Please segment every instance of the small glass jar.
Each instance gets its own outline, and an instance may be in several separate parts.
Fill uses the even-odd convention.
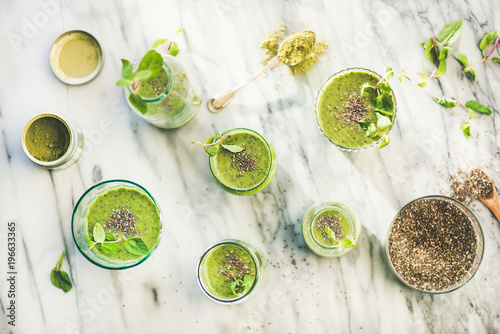
[[[255,292],[264,280],[265,268],[263,259],[258,251],[254,247],[243,241],[231,239],[227,239],[217,243],[206,250],[201,257],[198,263],[196,272],[199,285],[204,294],[214,301],[219,303],[228,305],[241,303],[255,293]],[[211,254],[219,248],[226,246],[234,246],[242,250],[243,253],[249,256],[255,268],[255,277],[250,288],[246,292],[241,295],[228,298],[220,295],[210,283],[210,270],[208,262]],[[218,262],[216,266],[220,266]]]
[[[138,115],[150,123],[158,127],[168,129],[177,128],[184,125],[194,118],[200,107],[202,99],[201,88],[194,76],[190,73],[180,61],[173,56],[162,54],[164,62],[163,66],[168,78],[167,88],[158,96],[151,98],[143,97],[147,106],[147,111],[144,115],[130,103],[129,98],[133,91],[131,87],[124,87],[125,95],[127,102],[132,110]],[[133,64],[134,70],[139,66],[140,60]]]
[[[318,236],[319,231],[315,233],[315,222],[322,214],[331,212],[340,214],[342,218],[340,222],[345,238],[349,239],[354,244],[356,244],[359,238],[361,227],[355,212],[351,207],[344,203],[333,200],[324,200],[309,207],[304,216],[302,222],[302,235],[308,247],[317,255],[325,257],[338,257],[347,253],[353,249],[344,247],[341,242],[331,243],[332,244],[324,243]]]
[[[222,137],[229,135],[230,136],[235,135],[240,133],[249,134],[254,136],[264,143],[264,146],[269,158],[269,169],[263,171],[266,175],[261,181],[254,185],[249,187],[239,187],[232,184],[224,178],[218,164],[217,155],[209,158],[209,167],[213,178],[218,185],[227,192],[236,195],[241,195],[241,196],[254,194],[262,190],[270,183],[274,176],[277,166],[276,154],[273,147],[267,138],[256,131],[244,128],[238,128],[226,131],[221,134]]]
[[[84,139],[81,129],[71,120],[66,116],[54,113],[44,113],[35,116],[28,122],[23,131],[21,141],[23,150],[28,158],[37,165],[41,167],[54,170],[61,169],[68,167],[77,161],[83,151]],[[51,119],[50,118],[58,120],[64,125],[68,135],[68,146],[65,153],[54,161],[46,161],[40,160],[31,154],[28,148],[29,145],[27,135],[31,127],[37,121],[44,119],[45,118]]]
[[[377,73],[368,69],[355,67],[345,69],[338,72],[329,77],[322,85],[318,92],[316,97],[315,108],[315,116],[317,125],[322,135],[339,148],[344,151],[352,152],[364,150],[371,147],[375,146],[379,144],[383,137],[366,145],[359,147],[349,147],[341,145],[333,140],[322,127],[320,112],[321,114],[320,105],[322,96],[325,92],[329,84],[334,81],[341,76],[350,74],[355,72],[371,76],[379,80],[383,78]],[[394,106],[394,113],[391,125],[391,128],[384,134],[387,135],[394,125],[395,120],[397,112],[397,106],[395,97],[393,92],[391,89],[391,93]],[[359,89],[361,92],[361,84]]]
[[[139,184],[125,180],[109,180],[95,185],[90,188],[81,196],[74,209],[72,219],[72,235],[77,247],[83,256],[92,263],[100,267],[113,270],[120,269],[125,269],[137,266],[147,260],[153,254],[160,242],[162,230],[162,217],[160,207],[151,194]],[[120,189],[122,188],[134,190],[150,199],[154,205],[159,217],[159,233],[155,243],[149,246],[149,253],[129,260],[118,260],[108,258],[95,250],[95,246],[91,246],[90,242],[90,236],[88,232],[88,222],[87,217],[89,213],[89,209],[99,196],[106,194],[110,190]]]
[[[385,255],[390,268],[396,277],[405,285],[417,291],[430,294],[441,294],[451,292],[460,288],[470,281],[477,271],[482,260],[484,252],[484,238],[482,229],[477,219],[471,211],[462,203],[452,198],[439,195],[432,195],[418,198],[411,201],[401,208],[393,219],[389,228],[385,245]],[[412,285],[408,282],[399,274],[394,266],[390,256],[389,241],[393,227],[398,217],[411,205],[424,200],[428,200],[433,199],[449,203],[459,208],[468,218],[475,233],[477,245],[475,257],[471,267],[461,281],[460,281],[446,289],[437,291],[431,290],[424,290]],[[422,250],[414,250],[418,252]]]

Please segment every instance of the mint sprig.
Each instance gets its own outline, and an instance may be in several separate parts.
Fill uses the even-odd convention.
[[[221,143],[232,135],[228,135],[222,136],[222,132],[218,132],[215,136],[210,137],[202,143],[197,140],[197,141],[192,142],[193,144],[203,146],[206,152],[212,157],[216,156],[219,152],[221,145],[225,149],[233,153],[237,153],[243,151],[244,149],[243,147],[236,145],[226,145]]]
[[[466,112],[468,117],[468,121],[459,128],[462,129],[463,133],[466,138],[470,138],[472,136],[470,127],[471,125],[471,119],[479,117],[475,112],[483,114],[489,115],[493,112],[489,107],[482,104],[474,100],[467,101],[465,104],[461,104],[460,102],[453,98],[441,98],[433,97],[434,101],[444,107],[450,109],[458,106],[462,108]]]
[[[425,87],[428,81],[445,74],[447,68],[446,64],[446,60],[453,52],[451,46],[460,36],[462,32],[462,23],[461,19],[456,21],[453,21],[445,25],[438,34],[437,38],[431,37],[426,42],[421,44],[425,51],[426,57],[435,67],[430,75],[427,74],[424,63],[423,66],[423,71],[417,74],[424,80],[418,84],[421,87]]]
[[[54,286],[58,288],[63,290],[66,293],[71,290],[72,286],[72,283],[69,276],[66,272],[61,270],[62,262],[66,254],[66,253],[64,250],[58,261],[56,265],[52,270],[50,276],[51,281]]]
[[[350,240],[351,239],[345,238],[344,238],[339,241],[335,238],[335,235],[333,231],[330,227],[328,227],[328,226],[324,228],[325,233],[328,235],[333,242],[339,242],[343,248],[355,248],[356,246],[357,245]]]
[[[253,284],[253,280],[247,275],[243,276],[243,280],[239,279],[235,279],[231,284],[231,291],[232,291],[234,295],[239,296],[244,294],[251,288]],[[234,276],[231,277],[235,278]]]
[[[101,224],[96,223],[93,228],[93,241],[86,238],[86,240],[89,244],[89,249],[96,246],[102,251],[109,254],[116,254],[121,251],[121,247],[117,244],[119,241],[123,241],[123,248],[128,252],[132,254],[141,256],[149,254],[150,250],[146,243],[139,237],[135,237],[127,238],[123,237],[117,238],[113,233],[105,232]]]
[[[497,35],[497,31],[492,31],[484,36],[481,41],[479,45],[480,50],[482,51],[483,59],[474,63],[470,64],[469,63],[466,55],[462,53],[458,55],[458,59],[464,67],[464,72],[469,73],[474,81],[476,81],[476,73],[473,67],[475,65],[485,62],[489,60],[500,64],[500,57],[494,57],[490,58],[492,54],[496,49],[499,43],[500,39]],[[487,50],[493,43],[493,46],[489,52]]]

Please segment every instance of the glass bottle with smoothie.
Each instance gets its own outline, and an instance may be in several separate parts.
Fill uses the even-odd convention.
[[[276,154],[270,142],[258,132],[249,129],[241,128],[237,128],[221,133],[221,138],[227,137],[222,142],[217,154],[209,158],[209,165],[212,176],[218,185],[226,191],[232,194],[239,195],[249,195],[257,193],[266,187],[270,182],[274,176],[277,167]],[[234,145],[243,149],[239,152],[233,152],[225,148]]]
[[[154,251],[159,244],[162,226],[162,220],[159,206],[149,192],[141,186],[133,182],[124,180],[111,180],[97,184],[86,191],[79,200],[74,210],[72,220],[72,233],[76,244],[81,253],[91,262],[98,266],[108,269],[123,269],[135,266],[145,261]]]
[[[263,261],[257,250],[250,245],[242,241],[228,239],[217,243],[204,252],[197,266],[197,276],[199,285],[202,290],[210,299],[223,304],[230,304],[239,303],[245,300],[256,290],[263,280],[264,268]]]
[[[185,68],[184,64],[174,57],[166,54],[161,54],[163,60],[163,64],[162,68],[157,76],[151,79],[141,82],[138,93],[146,103],[147,110],[144,114],[129,102],[129,97],[133,92],[131,86],[124,87],[126,99],[133,111],[138,115],[150,123],[161,128],[177,128],[187,123],[194,118],[200,107],[201,103],[201,88],[193,75]],[[133,63],[134,72],[138,68],[140,61]]]
[[[316,254],[325,257],[336,257],[344,255],[355,247],[359,237],[361,227],[355,212],[351,207],[343,203],[332,200],[325,200],[311,206],[306,212],[302,221],[302,235],[308,247]]]
[[[384,138],[388,140],[386,136],[393,124],[396,113],[396,102],[392,91],[386,81],[383,85],[384,91],[384,99],[377,100],[381,92],[371,88],[380,85],[382,77],[373,71],[360,68],[351,68],[336,73],[324,82],[316,98],[316,120],[321,133],[330,141],[342,150],[353,151],[364,149],[379,144]],[[374,101],[380,102],[381,107],[374,105]],[[363,88],[369,86],[367,90]]]

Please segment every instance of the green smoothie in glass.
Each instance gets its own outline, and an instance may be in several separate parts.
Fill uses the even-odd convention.
[[[382,87],[387,89],[387,100],[383,101],[388,109],[382,113],[376,110],[373,104],[379,93],[374,89],[363,89],[363,85],[374,87],[383,79],[376,73],[369,70],[358,68],[351,68],[335,74],[326,81],[319,91],[316,102],[316,120],[322,134],[339,148],[350,151],[363,149],[378,143],[389,131],[393,124],[396,111],[396,104],[392,91],[386,82]]]

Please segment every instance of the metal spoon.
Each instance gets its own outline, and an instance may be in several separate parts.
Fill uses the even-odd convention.
[[[222,92],[213,97],[208,103],[208,108],[211,112],[216,113],[225,107],[233,98],[237,92],[248,84],[267,71],[285,63],[290,66],[295,66],[303,60],[311,51],[315,43],[315,34],[311,31],[305,30],[293,34],[286,38],[280,45],[278,51],[278,55],[271,59],[268,64],[239,85],[231,89]],[[299,36],[309,37],[311,43],[304,45],[299,45],[297,37],[301,37]],[[288,56],[292,47],[298,52],[296,57],[290,59]]]
[[[492,212],[499,221],[500,221],[500,205],[499,203],[497,191],[495,186],[493,182],[489,176],[485,174],[491,182],[493,189],[491,198],[483,198],[479,197],[479,198]],[[473,167],[472,166],[469,172],[469,182],[470,186],[474,189],[474,185],[471,181],[471,172],[478,169],[479,168]],[[480,192],[476,192],[476,194],[478,193]]]

